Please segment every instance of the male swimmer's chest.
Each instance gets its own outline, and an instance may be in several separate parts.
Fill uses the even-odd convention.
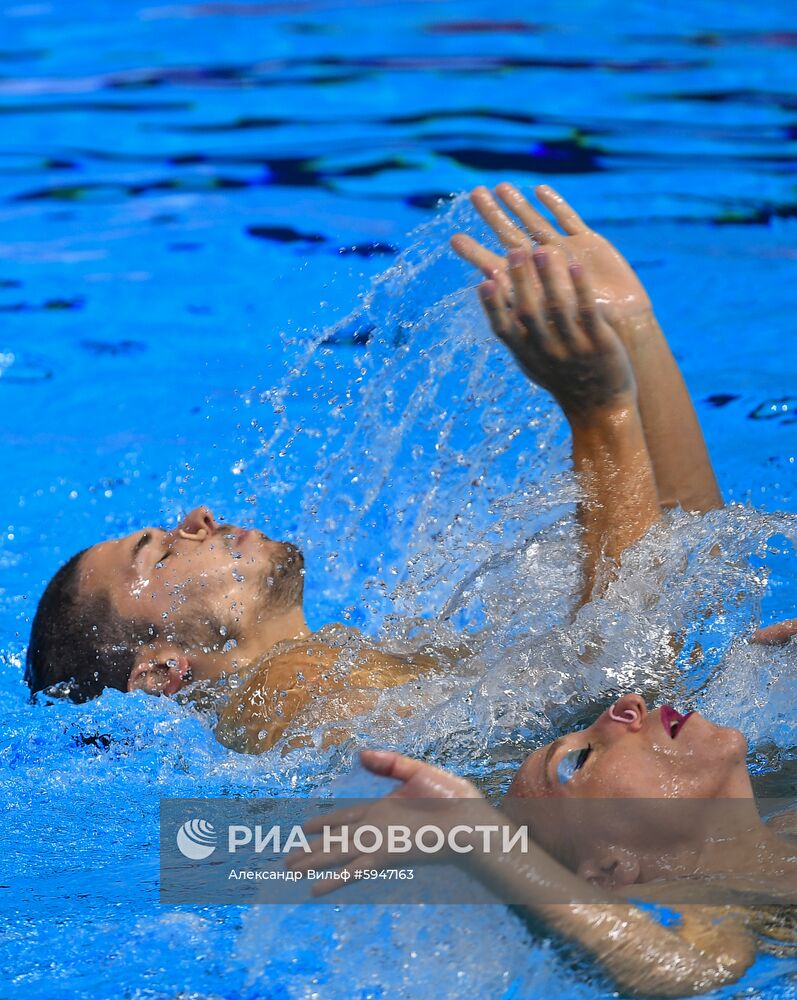
[[[259,753],[270,748],[292,729],[312,705],[314,724],[346,720],[370,711],[376,704],[381,691],[414,679],[423,671],[425,664],[411,658],[398,657],[364,645],[355,650],[333,647],[311,640],[270,656],[254,667],[231,696],[220,717],[217,734],[222,743],[242,752]]]

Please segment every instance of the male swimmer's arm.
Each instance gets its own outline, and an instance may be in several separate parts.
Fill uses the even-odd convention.
[[[578,514],[584,548],[582,600],[586,602],[608,583],[608,578],[601,577],[601,566],[607,560],[610,568],[616,567],[624,551],[641,537],[660,517],[660,508],[651,464],[637,408],[632,398],[617,403],[614,407],[595,411],[586,421],[568,417],[573,437],[573,464],[581,490]]]
[[[639,409],[648,449],[655,472],[656,481],[662,507],[669,508],[680,506],[683,510],[702,513],[723,506],[723,500],[701,428],[687,386],[664,335],[652,310],[647,313],[621,320],[615,327],[626,348],[637,379]]]
[[[597,299],[604,314],[626,348],[637,386],[639,411],[661,505],[668,508],[680,505],[685,510],[702,512],[722,505],[722,498],[699,423],[687,386],[657,321],[648,294],[632,268],[611,243],[589,228],[555,190],[544,185],[535,189],[539,199],[551,212],[565,233],[558,232],[511,184],[503,183],[496,189],[504,204],[524,223],[525,233],[504,212],[486,188],[476,188],[472,196],[474,206],[508,250],[529,245],[529,236],[542,246],[561,249],[573,259],[589,265]],[[504,260],[464,234],[457,234],[452,241],[453,249],[489,277],[503,282],[504,288],[509,289]]]
[[[586,553],[583,571],[583,600],[592,596],[603,559],[616,563],[625,549],[641,537],[660,516],[659,500],[637,406],[633,374],[624,348],[596,306],[594,292],[581,264],[566,261],[561,250],[545,247],[531,255],[525,250],[512,250],[509,256],[512,304],[508,303],[506,291],[498,281],[487,281],[480,286],[480,297],[494,333],[505,343],[526,375],[557,398],[572,429],[574,467],[583,494],[578,510]]]

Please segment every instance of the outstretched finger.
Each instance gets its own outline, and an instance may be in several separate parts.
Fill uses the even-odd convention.
[[[764,627],[758,628],[753,634],[750,641],[754,643],[766,645],[784,645],[797,634],[797,619],[789,619]]]
[[[322,832],[324,828],[333,825],[344,825],[356,823],[361,819],[365,811],[365,807],[359,806],[340,809],[313,817],[302,824],[302,828],[305,833],[312,834]]]
[[[481,186],[474,189],[471,195],[471,202],[481,217],[493,230],[504,247],[508,249],[527,245],[528,239],[526,235],[509,217],[500,207],[491,193],[486,187]]]
[[[420,770],[429,766],[424,762],[404,755],[395,751],[383,750],[361,750],[360,755],[360,760],[365,769],[377,775],[404,782],[408,781]],[[492,282],[484,282],[484,286]]]
[[[496,279],[506,293],[509,289],[509,283],[505,273],[506,269],[506,263],[504,258],[485,247],[467,234],[459,233],[453,236],[450,242],[453,249],[457,255],[480,270],[486,279]]]
[[[577,235],[591,230],[564,198],[554,189],[547,185],[541,185],[535,188],[535,192],[540,201],[548,208],[565,231],[571,235]]]
[[[356,873],[371,870],[381,870],[389,859],[389,855],[385,856],[383,852],[359,856],[340,870],[335,878],[321,879],[316,881],[311,891],[312,897],[318,897],[326,895],[346,885],[351,881],[359,881]]]
[[[294,871],[306,871],[312,869],[323,869],[336,868],[360,855],[360,849],[353,844],[347,844],[345,848],[339,844],[331,841],[341,841],[341,827],[330,828],[330,841],[329,850],[324,851],[322,842],[314,842],[309,853],[298,847],[285,858],[285,866]]]
[[[512,317],[508,308],[506,299],[497,283],[493,281],[486,281],[477,286],[480,300],[493,332],[501,341],[508,342],[513,339]]]
[[[541,347],[546,345],[548,334],[541,310],[541,300],[543,296],[543,290],[527,251],[519,249],[509,252],[509,272],[513,288],[515,309],[519,322],[527,332],[532,334]]]
[[[503,270],[506,262],[502,256],[490,250],[465,233],[458,233],[451,237],[450,244],[457,255],[483,272],[486,278],[493,278],[495,273]]]
[[[602,329],[599,320],[595,293],[587,276],[582,263],[571,259],[568,264],[568,269],[575,293],[578,312],[578,319],[582,331],[593,344],[600,339]]]
[[[561,235],[542,214],[535,209],[515,186],[507,182],[503,182],[496,187],[496,192],[504,203],[522,222],[531,237],[538,243],[549,243],[561,240]]]
[[[586,346],[584,337],[576,320],[577,307],[573,287],[561,254],[544,249],[538,249],[533,255],[534,264],[544,292],[544,314],[552,337],[559,337],[560,343],[570,350],[581,350]]]

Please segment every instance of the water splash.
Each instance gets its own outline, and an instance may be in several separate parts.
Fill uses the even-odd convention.
[[[397,688],[381,694],[376,712],[351,724],[352,744],[389,745],[475,772],[491,770],[498,746],[520,749],[550,738],[627,690],[640,690],[649,700],[723,711],[726,722],[792,745],[793,726],[748,718],[743,697],[732,714],[723,678],[737,661],[754,661],[770,678],[782,676],[792,651],[751,649],[746,642],[759,619],[768,581],[765,563],[771,538],[795,546],[796,518],[734,506],[701,517],[672,513],[629,552],[606,594],[575,613],[580,557],[573,511],[577,495],[562,418],[547,396],[526,382],[487,329],[463,269],[446,244],[460,227],[485,234],[465,199],[459,197],[443,215],[415,232],[407,251],[371,284],[356,310],[332,328],[316,331],[303,345],[302,359],[265,399],[279,402],[280,424],[257,455],[262,469],[290,468],[295,476],[285,502],[302,503],[295,534],[306,542],[309,572],[321,580],[315,614],[342,616],[398,653],[468,645],[465,654],[412,689]],[[367,350],[332,347],[336,328],[369,327]],[[321,741],[328,727],[321,708],[311,706],[301,721]],[[340,366],[349,366],[353,377],[345,394],[340,392]]]

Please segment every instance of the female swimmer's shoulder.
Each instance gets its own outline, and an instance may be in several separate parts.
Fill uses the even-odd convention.
[[[771,817],[767,819],[766,823],[768,828],[780,836],[790,840],[797,840],[797,807],[791,805],[787,810]]]

